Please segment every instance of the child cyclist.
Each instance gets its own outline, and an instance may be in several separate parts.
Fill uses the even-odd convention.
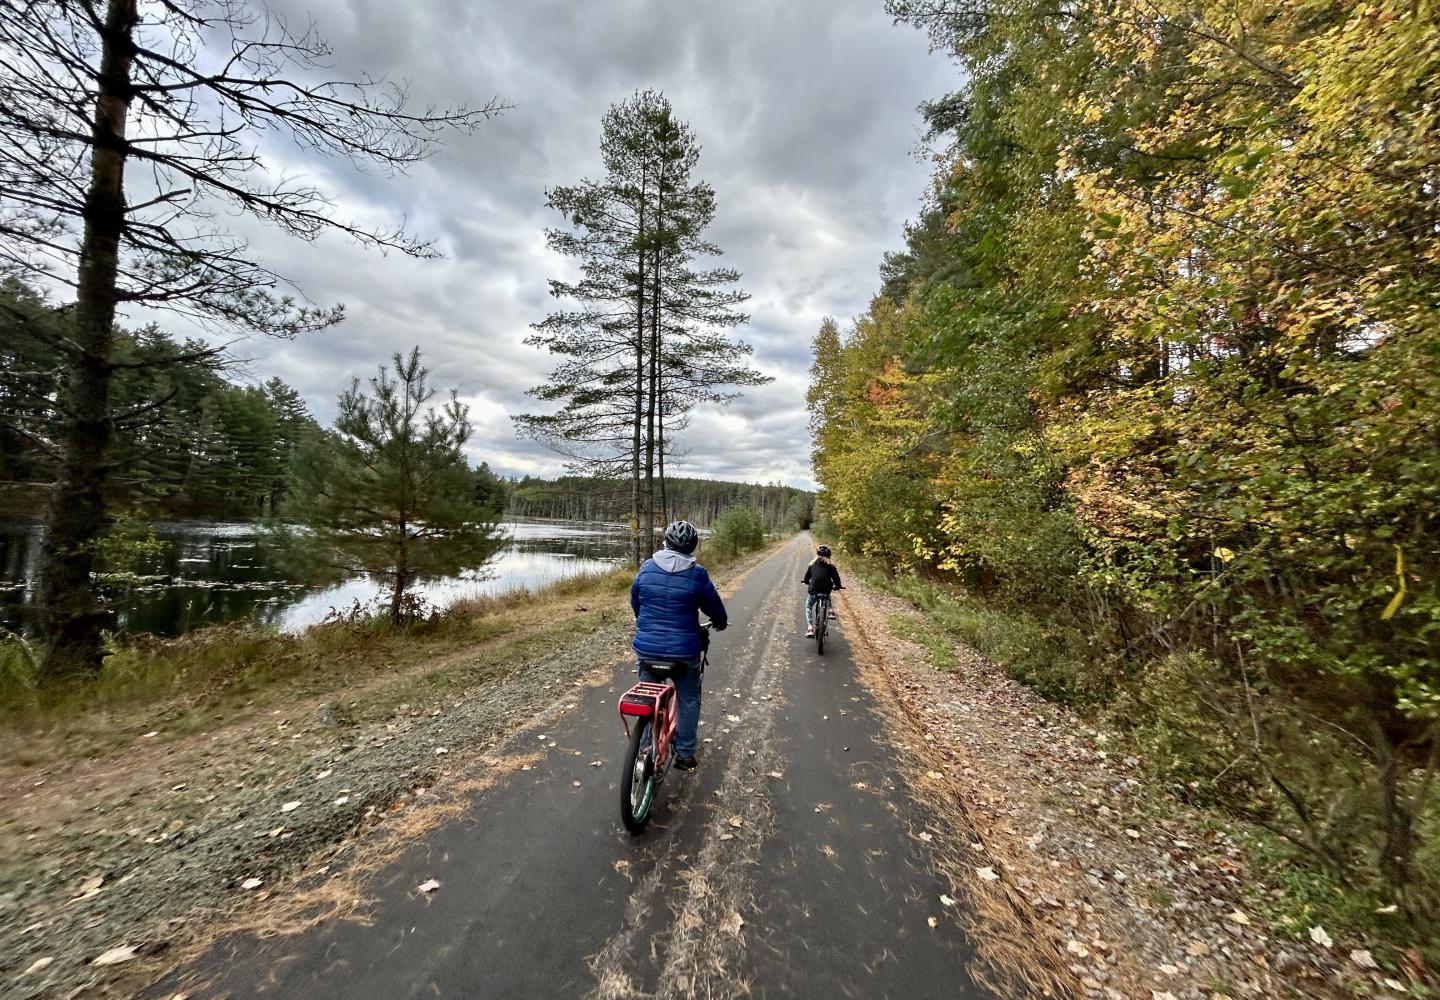
[[[835,590],[844,589],[837,568],[830,562],[831,550],[827,545],[820,545],[816,551],[816,559],[808,565],[801,583],[808,586],[808,594],[805,610],[807,629],[806,638],[815,636],[815,607],[821,597],[825,597]]]

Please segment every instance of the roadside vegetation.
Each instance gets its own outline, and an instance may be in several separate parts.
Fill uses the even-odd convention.
[[[19,733],[78,725],[101,743],[133,740],[132,729],[157,712],[191,720],[183,729],[212,727],[217,713],[229,721],[298,696],[349,699],[353,690],[410,677],[409,668],[509,638],[552,645],[576,638],[608,622],[628,621],[627,593],[634,571],[621,567],[609,572],[575,576],[535,590],[521,588],[498,595],[469,598],[438,609],[418,599],[407,603],[399,626],[392,623],[390,606],[337,608],[321,623],[293,633],[244,622],[208,627],[171,640],[146,635],[110,637],[102,670],[94,680],[57,686],[40,684],[38,651],[13,633],[0,636],[0,728]],[[706,538],[697,554],[708,570],[725,570],[764,548],[778,536],[761,533],[734,541]]]
[[[945,630],[1001,663],[1012,677],[1118,727],[1168,791],[1252,830],[1257,854],[1295,886],[1283,903],[1384,939],[1389,967],[1440,959],[1440,436],[1440,332],[1433,305],[1440,288],[1433,190],[1440,73],[1431,20],[1400,3],[1253,8],[1163,2],[1056,9],[1023,1],[968,8],[892,0],[891,13],[922,28],[966,72],[963,87],[924,106],[939,169],[903,250],[884,259],[880,292],[848,331],[827,320],[816,337],[810,399],[823,513],[835,535]]]

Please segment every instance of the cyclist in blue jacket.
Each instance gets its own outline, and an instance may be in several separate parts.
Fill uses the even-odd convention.
[[[675,768],[688,771],[696,767],[696,739],[701,700],[701,663],[704,639],[697,612],[704,612],[717,631],[726,628],[728,621],[725,606],[704,568],[695,561],[694,552],[700,536],[692,524],[683,520],[672,523],[664,534],[664,546],[641,566],[631,587],[631,606],[636,618],[636,631],[632,644],[642,680],[658,680],[644,669],[646,659],[686,663],[689,667],[674,679],[678,702]]]

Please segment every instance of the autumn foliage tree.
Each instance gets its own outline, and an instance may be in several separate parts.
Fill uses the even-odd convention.
[[[968,72],[964,87],[923,107],[940,169],[904,251],[886,257],[881,294],[845,337],[821,330],[811,391],[822,499],[847,543],[895,567],[942,573],[973,596],[1044,628],[1033,649],[1059,649],[1042,672],[1018,661],[1014,671],[1056,696],[1114,711],[1177,793],[1231,809],[1282,836],[1298,861],[1430,929],[1440,917],[1440,808],[1436,800],[1440,728],[1440,209],[1433,181],[1440,163],[1440,56],[1433,10],[1402,2],[1234,5],[1153,0],[1059,7],[1022,0],[954,3],[890,0],[894,16],[920,26]]]

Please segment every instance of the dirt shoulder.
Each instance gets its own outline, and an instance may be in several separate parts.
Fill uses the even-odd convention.
[[[494,624],[493,637],[457,648],[423,647],[393,665],[315,675],[257,692],[245,703],[208,716],[196,703],[156,705],[85,724],[112,726],[105,738],[83,738],[81,753],[66,744],[65,726],[0,734],[5,751],[0,779],[0,994],[17,997],[120,996],[224,928],[274,908],[274,891],[325,868],[337,852],[383,836],[377,827],[404,827],[444,811],[436,805],[467,794],[488,751],[541,712],[563,713],[573,704],[570,693],[627,655],[631,624],[626,597],[612,586],[540,598],[506,611],[511,619]],[[717,572],[723,590],[731,590],[768,550]],[[286,920],[314,916],[291,906]]]
[[[915,736],[914,768],[952,827],[939,834],[954,841],[940,853],[975,904],[975,935],[1003,936],[994,964],[1008,965],[1038,993],[1065,993],[1102,1000],[1218,1000],[1257,997],[1316,997],[1348,993],[1400,997],[1403,986],[1366,967],[1368,956],[1317,940],[1298,941],[1268,926],[1250,903],[1258,893],[1275,892],[1219,823],[1147,788],[1138,760],[1124,754],[1117,739],[1015,682],[972,649],[948,643],[954,661],[937,670],[932,647],[897,637],[896,631],[943,642],[943,631],[927,627],[922,613],[901,598],[857,584],[841,594],[837,606],[868,680],[894,706],[897,718]]]

